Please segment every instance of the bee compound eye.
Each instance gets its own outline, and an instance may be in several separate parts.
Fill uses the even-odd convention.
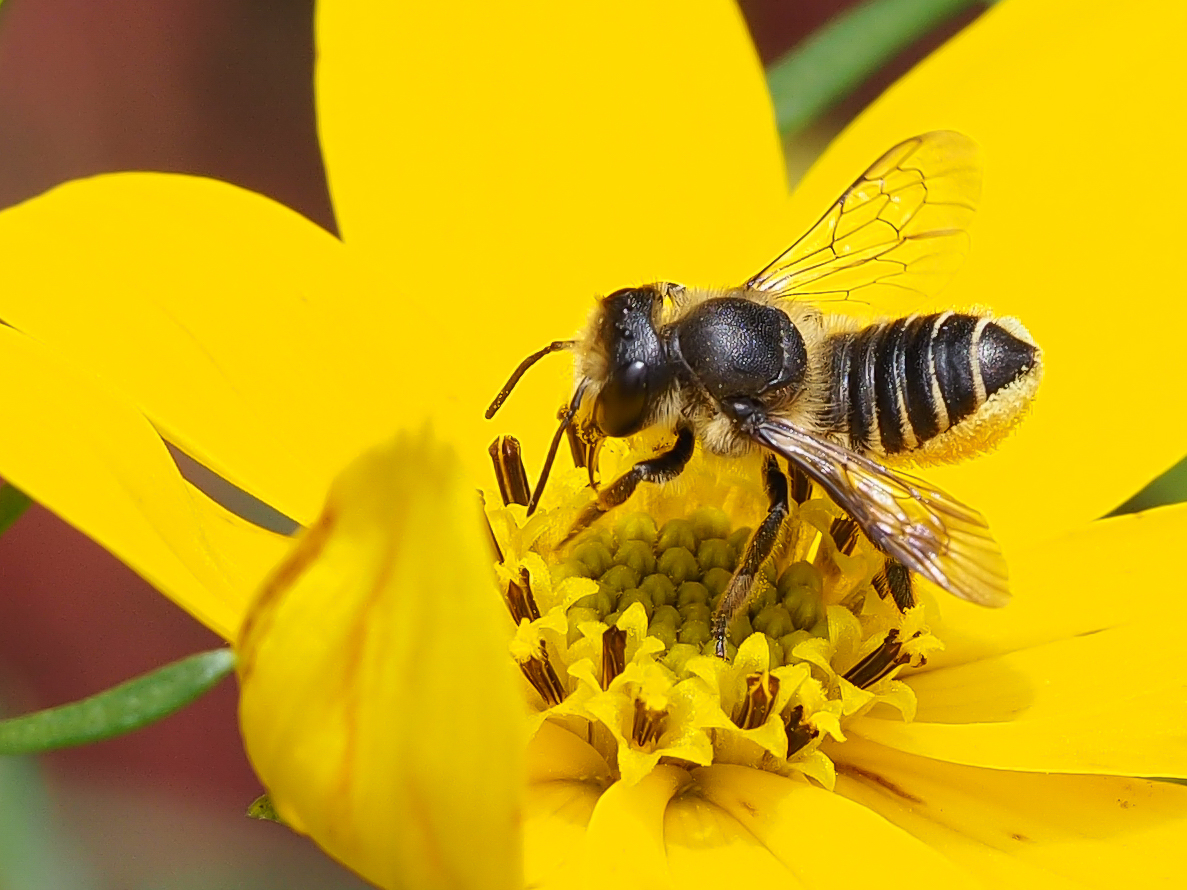
[[[599,394],[594,409],[594,421],[603,434],[610,437],[624,437],[639,431],[644,423],[648,406],[649,383],[648,378],[648,367],[643,361],[634,361],[615,370]]]

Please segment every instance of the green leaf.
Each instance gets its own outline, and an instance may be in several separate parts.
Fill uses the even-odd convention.
[[[234,668],[235,658],[231,649],[223,648],[193,655],[84,699],[76,702],[0,721],[0,754],[15,755],[36,753],[101,741],[141,728],[173,713],[211,689]]]
[[[986,5],[993,0],[867,0],[832,19],[770,66],[767,70],[767,80],[775,107],[779,131],[786,136],[797,132],[847,96],[876,71],[937,26],[971,7]]]
[[[1121,505],[1106,515],[1111,516],[1139,512],[1174,503],[1187,502],[1187,457],[1183,459],[1152,481]]]
[[[10,484],[0,482],[0,534],[4,533],[25,511],[31,505],[32,501],[28,496]]]

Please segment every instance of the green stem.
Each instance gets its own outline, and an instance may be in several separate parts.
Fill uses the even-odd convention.
[[[0,721],[0,755],[18,755],[36,753],[100,741],[143,727],[171,714],[208,691],[234,669],[235,659],[232,650],[223,648],[193,655],[76,702]]]
[[[993,0],[867,0],[833,19],[792,49],[767,69],[767,80],[775,104],[778,128],[785,136],[798,131],[847,96],[877,70],[934,28],[973,6],[987,5]]]

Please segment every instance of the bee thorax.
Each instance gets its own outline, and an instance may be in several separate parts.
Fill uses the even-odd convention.
[[[803,338],[784,312],[744,298],[723,297],[703,302],[670,327],[669,338],[670,349],[694,385],[718,403],[724,403],[734,397],[760,397],[769,392],[802,388],[806,376],[808,357]]]

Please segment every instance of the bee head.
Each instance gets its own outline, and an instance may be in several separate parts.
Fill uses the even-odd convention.
[[[632,435],[646,426],[656,402],[669,387],[672,377],[666,348],[655,327],[667,287],[676,287],[657,284],[619,290],[603,298],[598,334],[608,356],[608,375],[597,396],[593,409],[593,423],[606,437],[621,437]]]

